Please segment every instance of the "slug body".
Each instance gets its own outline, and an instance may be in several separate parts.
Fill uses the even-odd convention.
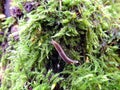
[[[67,56],[62,48],[56,41],[52,40],[51,42],[53,46],[54,46],[57,51],[59,55],[65,62],[69,64],[74,64],[79,62],[75,60],[73,60],[68,57]]]

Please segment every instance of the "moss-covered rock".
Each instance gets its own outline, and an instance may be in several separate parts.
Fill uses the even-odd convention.
[[[38,0],[37,3],[31,2],[34,7],[35,4],[35,9],[30,9],[31,11],[29,13],[25,11],[25,0],[20,1],[16,0],[12,3],[16,2],[16,6],[23,10],[24,15],[20,18],[16,18],[19,26],[19,41],[12,40],[8,40],[9,46],[7,49],[6,53],[1,59],[4,64],[8,66],[5,71],[5,75],[2,84],[1,89],[6,90],[26,90],[30,89],[37,90],[97,90],[111,90],[116,89],[114,90],[119,90],[120,86],[120,54],[119,56],[120,50],[120,40],[119,36],[120,31],[118,15],[117,10],[119,9],[114,8],[115,2],[111,2],[106,0]],[[60,56],[51,43],[52,39],[59,43],[69,58],[77,60],[80,63],[76,64],[68,64],[62,60],[61,56]],[[10,24],[11,26],[12,16],[9,20],[5,21],[4,26],[8,28]]]

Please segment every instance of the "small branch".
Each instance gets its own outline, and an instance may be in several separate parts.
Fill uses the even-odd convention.
[[[62,8],[62,0],[59,0],[59,6],[61,8],[59,8],[61,12]]]

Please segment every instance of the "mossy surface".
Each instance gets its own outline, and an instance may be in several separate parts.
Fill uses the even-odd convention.
[[[31,88],[34,90],[94,90],[119,90],[120,86],[120,37],[119,8],[116,8],[119,2],[114,2],[106,0],[38,0],[40,4],[37,8],[29,13],[25,12],[24,8],[22,5],[25,0],[15,0],[12,4],[18,6],[24,11],[24,16],[20,19],[18,19],[19,29],[19,41],[17,41],[10,39],[8,43],[9,43],[9,47],[7,49],[6,53],[2,55],[1,60],[2,64],[7,66],[8,68],[5,70],[4,77],[1,87],[1,90],[27,90]],[[68,64],[63,61],[58,54],[58,53],[50,42],[52,39],[59,43],[67,55],[67,56],[71,58],[79,61],[79,65]],[[6,20],[3,24],[3,29],[8,30],[9,26],[14,23],[13,17],[11,17],[6,19]]]

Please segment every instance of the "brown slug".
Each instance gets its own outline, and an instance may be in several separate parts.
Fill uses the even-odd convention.
[[[59,55],[65,62],[69,64],[74,64],[79,62],[75,60],[73,60],[68,57],[67,56],[62,48],[57,42],[52,39],[51,43],[55,48]]]

